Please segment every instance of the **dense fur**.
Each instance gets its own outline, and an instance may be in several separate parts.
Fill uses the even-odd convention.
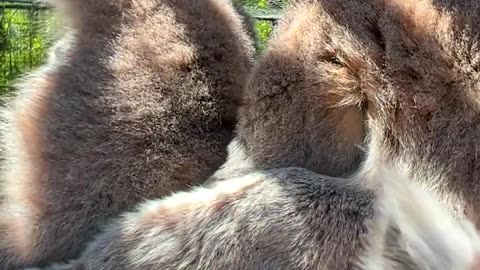
[[[393,163],[402,165],[414,179],[430,179],[428,185],[441,195],[441,199],[459,217],[465,213],[471,218],[480,222],[479,203],[480,186],[477,182],[480,172],[477,160],[479,149],[477,145],[480,95],[478,91],[480,54],[479,40],[480,24],[480,2],[473,0],[350,0],[294,1],[270,43],[263,59],[259,62],[245,95],[244,104],[240,110],[236,141],[252,169],[288,166],[299,166],[327,175],[344,175],[359,167],[363,152],[355,145],[366,141],[366,148],[374,148]]]
[[[468,220],[459,220],[453,217],[449,211],[443,206],[429,189],[416,184],[402,174],[395,170],[390,169],[380,173],[382,177],[375,179],[382,181],[383,192],[379,195],[375,218],[370,224],[370,230],[367,239],[368,247],[367,251],[360,260],[359,267],[365,270],[394,270],[463,269],[468,270],[479,269],[480,239],[474,225]],[[371,171],[368,177],[372,178]]]
[[[364,116],[361,109],[364,102],[361,93],[356,92],[359,87],[376,87],[368,84],[370,75],[357,72],[361,67],[353,60],[345,66],[341,62],[345,59],[336,54],[336,48],[344,48],[345,43],[351,46],[345,48],[345,54],[355,59],[374,58],[373,52],[361,48],[348,30],[341,27],[327,12],[326,7],[318,4],[302,4],[289,7],[269,43],[265,53],[255,70],[253,78],[249,83],[239,115],[239,121],[237,129],[237,141],[243,148],[254,168],[272,168],[288,166],[298,166],[320,173],[333,176],[341,176],[354,172],[363,160],[364,152],[361,148],[365,137]],[[346,17],[345,11],[332,11],[350,21],[357,21],[359,17],[366,17],[373,20],[376,15],[375,10],[360,1],[322,1],[335,2],[357,12],[354,17]],[[372,36],[370,30],[361,28],[362,34]],[[379,46],[372,41],[369,45],[375,50]]]
[[[462,219],[464,212],[478,224],[478,200],[477,167],[478,74],[479,49],[478,44],[480,2],[473,0],[305,0],[294,3],[287,13],[249,85],[240,114],[236,140],[230,145],[230,159],[214,178],[229,179],[190,193],[177,194],[163,200],[150,202],[138,212],[127,214],[113,225],[91,245],[79,262],[72,265],[78,269],[309,269],[349,269],[358,261],[365,269],[478,269],[478,240],[473,226]],[[381,157],[397,165],[433,195],[418,194],[419,187],[408,185],[409,180],[388,175],[384,177],[362,173],[352,179],[330,178],[302,169],[280,169],[253,173],[230,180],[229,175],[237,172],[234,164],[240,164],[240,174],[272,167],[297,166],[332,175],[344,175],[359,167],[363,155],[355,145],[366,140],[368,155]],[[388,185],[397,181],[403,184],[379,195],[377,186]],[[376,168],[375,163],[366,162],[361,172]],[[453,219],[437,200],[449,207],[457,219]]]
[[[236,171],[236,166],[243,171],[292,165],[334,175],[344,173],[356,168],[361,155],[355,148],[355,142],[367,141],[367,151],[396,164],[416,181],[434,193],[456,218],[462,219],[465,214],[479,226],[479,193],[477,157],[477,121],[480,117],[478,109],[479,95],[478,91],[480,50],[478,46],[480,1],[436,1],[370,0],[362,1],[320,0],[316,1],[296,1],[289,10],[256,70],[246,93],[245,105],[241,108],[236,140],[230,146],[229,161],[215,175],[218,180]],[[435,233],[437,238],[428,239],[436,221],[424,212],[410,205],[412,213],[424,214],[427,219],[409,221],[423,223],[413,235],[421,240],[412,244],[398,239],[403,227],[407,234],[413,225],[396,218],[398,224],[388,229],[382,245],[386,250],[379,253],[381,260],[370,260],[367,269],[456,269],[452,258],[462,258],[462,253],[445,247],[457,242],[440,233]],[[443,254],[431,260],[420,261],[419,254]],[[328,115],[341,115],[347,111],[347,125],[342,125],[341,117],[333,118]],[[398,208],[388,209],[394,217]],[[405,252],[404,248],[412,246],[411,254]],[[435,247],[440,241],[443,249],[439,250]],[[338,138],[351,138],[340,143]],[[312,114],[312,108],[321,110]],[[399,256],[403,266],[396,261]],[[433,241],[425,246],[426,240]]]
[[[366,190],[356,190],[333,179],[317,175],[304,169],[291,168],[256,172],[240,177],[218,182],[207,188],[199,188],[187,193],[178,193],[164,199],[150,202],[140,207],[137,213],[129,213],[108,228],[89,248],[73,269],[91,270],[96,269],[140,269],[144,270],[155,269],[209,269],[213,270],[228,269],[319,269],[320,265],[328,269],[347,269],[353,265],[348,260],[356,257],[361,249],[361,236],[368,232],[363,222],[373,216],[374,194]]]
[[[77,255],[98,230],[100,224],[146,199],[154,198],[200,183],[215,171],[225,160],[227,143],[231,140],[236,110],[252,64],[253,48],[242,19],[230,2],[221,0],[177,1],[133,0],[52,0],[69,18],[73,29],[54,50],[48,64],[33,74],[20,85],[18,93],[3,112],[4,117],[2,140],[4,159],[0,229],[0,269],[14,269],[21,266],[34,265],[71,258]]]
[[[428,192],[393,171],[367,171],[351,179],[330,178],[297,167],[264,171],[257,171],[241,177],[218,182],[207,188],[198,188],[189,192],[178,193],[164,199],[146,203],[136,212],[127,214],[106,229],[105,233],[97,238],[78,261],[52,269],[92,270],[97,269],[111,270],[188,269],[235,270],[286,269],[310,270],[319,269],[349,269],[356,268],[368,270],[378,269],[441,270],[473,270],[480,251],[480,242],[471,222],[454,220]],[[365,182],[375,183],[376,188],[366,189],[357,184]]]
[[[426,178],[431,180],[428,185],[442,195],[442,199],[459,216],[465,213],[479,225],[480,202],[477,198],[480,194],[480,168],[477,161],[480,150],[478,143],[480,113],[479,108],[479,71],[478,66],[480,58],[479,36],[480,30],[480,2],[473,0],[423,0],[421,1],[385,1],[385,12],[378,24],[385,49],[384,54],[382,87],[373,92],[366,92],[369,103],[368,112],[370,116],[369,123],[372,136],[377,143],[381,152],[393,162],[403,164],[415,178]]]
[[[363,60],[372,59],[379,61],[381,46],[374,41],[369,41],[367,50],[350,31],[344,27],[330,14],[334,14],[350,23],[361,35],[375,39],[377,33],[371,31],[369,26],[354,23],[365,18],[374,21],[378,19],[378,9],[367,1],[333,1],[293,1],[286,11],[256,67],[243,97],[243,103],[240,108],[235,140],[230,144],[228,161],[222,167],[208,182],[212,182],[257,169],[279,168],[289,166],[306,168],[315,172],[332,176],[347,176],[358,170],[365,155],[363,147],[367,135],[365,123],[366,117],[364,108],[366,100],[363,94],[357,90],[361,87],[375,89],[378,85],[376,78],[364,70],[376,68]],[[345,51],[340,54],[340,47]]]

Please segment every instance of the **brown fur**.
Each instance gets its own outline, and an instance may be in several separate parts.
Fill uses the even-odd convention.
[[[479,203],[480,185],[476,184],[480,171],[476,161],[480,150],[477,146],[477,128],[480,117],[479,71],[480,57],[479,41],[480,25],[480,2],[472,0],[423,0],[419,1],[381,0],[351,1],[331,0],[297,1],[290,7],[259,64],[245,94],[244,105],[240,109],[237,139],[253,168],[263,168],[287,166],[298,166],[329,175],[344,175],[358,168],[362,157],[362,151],[355,146],[362,139],[366,139],[368,147],[377,149],[391,162],[401,164],[416,179],[431,179],[429,185],[442,195],[442,200],[460,217],[465,211],[471,218],[480,222]]]
[[[197,188],[189,192],[177,193],[160,200],[148,202],[139,208],[137,212],[126,214],[108,228],[91,245],[80,259],[68,265],[56,266],[49,269],[103,270],[197,269],[226,270],[296,269],[301,270],[328,269],[399,270],[470,270],[475,269],[476,258],[480,251],[480,238],[468,221],[457,221],[425,190],[391,170],[379,173],[377,163],[369,163],[377,166],[366,174],[362,173],[350,179],[331,178],[298,168],[287,168],[253,172],[241,177],[218,182],[207,188]],[[370,189],[359,186],[364,180],[383,188]]]
[[[343,131],[339,122],[330,123],[326,120],[342,118],[327,117],[327,112],[309,114],[318,107],[350,110],[359,107],[358,117],[364,119],[368,143],[368,154],[379,156],[398,165],[419,182],[429,187],[460,218],[466,205],[467,214],[478,223],[477,155],[478,85],[478,41],[480,4],[475,0],[363,1],[322,0],[300,2],[292,6],[256,70],[245,98],[245,106],[241,109],[237,140],[246,153],[246,164],[262,168],[297,165],[332,174],[342,174],[355,168],[361,155],[338,154],[337,137],[330,133],[323,137],[321,132]],[[366,232],[364,222],[373,216],[373,195],[364,189],[340,188],[342,180],[321,177],[304,170],[279,169],[261,180],[266,187],[257,191],[258,185],[254,185],[230,201],[184,208],[174,223],[162,221],[143,227],[136,214],[129,214],[96,240],[80,262],[87,269],[147,269],[151,268],[176,269],[195,267],[211,269],[252,269],[271,268],[280,269],[351,268],[351,261],[364,251],[358,237]],[[406,222],[383,227],[386,238],[379,237],[387,249],[374,254],[387,254],[386,269],[429,269],[431,261],[439,269],[452,269],[456,257],[447,257],[451,243],[465,243],[461,241],[446,241],[448,234],[436,234],[429,243],[430,228],[442,228],[443,224],[432,218],[418,231],[419,241],[427,241],[427,253],[438,251],[434,260],[414,261],[418,254],[399,249],[419,242],[415,239],[401,240],[404,233],[408,237],[410,223]],[[308,212],[304,215],[316,228],[310,231],[303,220],[295,219],[302,215],[301,209]],[[208,198],[215,200],[214,196],[216,183],[205,192]],[[311,148],[321,144],[312,139],[323,139],[322,152]],[[320,133],[311,132],[316,123],[327,124],[319,127]],[[180,202],[198,194],[181,195]],[[354,142],[343,148],[355,152]],[[416,209],[412,207],[410,212],[417,218]],[[338,157],[348,160],[332,162]],[[320,121],[309,119],[319,115]],[[397,212],[387,211],[387,217]],[[326,162],[319,162],[324,154]],[[305,35],[307,26],[311,34]],[[235,184],[228,180],[222,184]]]
[[[338,147],[338,136],[318,136],[323,133],[341,129],[341,118],[328,117],[326,113],[311,113],[313,108],[359,108],[355,117],[364,120],[348,125],[355,127],[365,126],[368,155],[376,155],[399,166],[417,181],[422,183],[439,196],[439,200],[458,218],[463,218],[464,212],[478,227],[480,219],[478,197],[480,190],[477,180],[477,123],[479,118],[479,65],[480,1],[433,1],[376,0],[358,1],[321,0],[316,1],[299,1],[290,8],[257,68],[246,93],[245,104],[241,109],[234,150],[242,152],[229,154],[233,159],[244,158],[245,162],[239,166],[240,170],[295,165],[334,175],[348,171],[340,168],[357,167],[355,155],[349,154],[355,149],[351,139],[342,147]],[[236,171],[235,162],[227,162],[223,169],[215,174],[222,180]],[[393,261],[387,262],[392,269],[419,269],[410,266],[406,255],[403,268]],[[314,78],[326,87],[311,87]],[[324,140],[314,143],[308,141],[309,135]],[[394,246],[385,253],[400,256]],[[320,133],[311,128],[318,124]],[[325,162],[317,162],[323,154]],[[394,235],[396,228],[387,233]],[[314,122],[306,121],[317,116]],[[344,153],[337,149],[348,149]]]
[[[290,269],[335,269],[346,269],[354,265],[347,260],[356,258],[361,249],[361,237],[367,230],[363,222],[373,214],[373,195],[366,191],[359,191],[339,185],[327,177],[318,176],[303,169],[292,168],[256,172],[240,177],[218,182],[208,188],[199,188],[187,193],[178,193],[157,201],[152,201],[140,207],[138,212],[127,214],[106,229],[87,250],[82,258],[71,265],[72,269],[84,270],[103,269],[127,269],[136,270],[163,269],[167,270],[198,269],[223,270]],[[319,251],[319,243],[329,246],[328,250]],[[337,223],[339,220],[351,221],[346,223]],[[187,204],[187,208],[179,209]],[[152,223],[152,214],[155,218]]]
[[[350,0],[298,1],[291,7],[258,67],[250,84],[240,116],[237,139],[230,145],[228,166],[238,164],[240,171],[294,164],[334,174],[346,172],[357,167],[355,155],[345,155],[340,149],[356,152],[353,142],[337,148],[337,135],[321,136],[322,132],[345,131],[335,114],[359,107],[357,117],[364,119],[368,145],[366,162],[358,176],[348,179],[325,177],[303,169],[287,168],[255,172],[233,180],[225,170],[215,174],[228,180],[188,193],[176,194],[163,200],[147,203],[139,212],[126,214],[94,241],[79,262],[71,265],[80,269],[353,269],[357,258],[370,270],[375,269],[473,269],[479,250],[478,235],[471,224],[453,219],[437,200],[437,196],[453,210],[462,210],[465,202],[474,219],[476,206],[473,196],[478,193],[475,179],[477,97],[476,88],[476,37],[478,4],[475,0],[459,1]],[[377,169],[376,158],[389,160],[426,187],[425,192],[436,196],[427,197],[408,188],[406,193],[399,192],[411,182],[403,178],[377,178],[368,171]],[[378,196],[381,185],[394,185],[384,196]],[[230,188],[239,191],[224,197],[217,195]],[[314,108],[333,108],[338,111],[328,110],[316,115]],[[152,213],[159,218],[152,223]],[[319,133],[313,128],[317,122]],[[319,162],[323,154],[326,162]],[[145,224],[145,211],[149,220]]]
[[[126,0],[53,0],[71,19],[73,30],[54,51],[48,64],[25,80],[19,88],[19,92],[5,108],[2,141],[4,145],[4,167],[2,185],[2,220],[0,224],[0,268],[6,270],[31,265],[39,265],[76,256],[99,229],[99,225],[144,200],[158,197],[200,183],[216,170],[226,157],[226,147],[231,138],[236,110],[252,64],[253,49],[243,21],[229,2],[220,0],[182,1]]]
[[[434,181],[428,184],[443,196],[442,197],[451,209],[461,216],[466,206],[475,210],[470,213],[470,218],[478,220],[480,207],[478,197],[480,193],[480,185],[476,182],[480,175],[480,168],[477,164],[478,148],[478,125],[480,118],[478,107],[479,70],[477,68],[480,52],[478,45],[480,25],[480,1],[457,1],[423,0],[421,1],[386,1],[385,14],[378,24],[385,44],[384,69],[385,78],[382,87],[372,93],[366,93],[369,97],[369,125],[375,139],[383,153],[394,162],[403,163],[415,178],[426,176]]]
[[[373,21],[378,17],[377,10],[362,1],[324,1],[324,5],[300,3],[291,6],[280,23],[254,73],[244,97],[244,104],[239,111],[239,123],[237,127],[237,138],[255,168],[267,168],[289,166],[300,166],[319,173],[334,176],[347,175],[357,170],[365,155],[361,147],[366,135],[364,124],[365,118],[363,107],[366,100],[358,88],[377,88],[377,83],[366,70],[371,68],[370,64],[363,59],[378,59],[380,46],[374,42],[367,43],[371,49],[366,49],[348,30],[339,25],[336,18],[332,14],[353,23],[360,17],[365,17]],[[368,26],[355,25],[356,29],[366,36],[373,36]],[[328,2],[337,2],[337,6],[332,4]]]

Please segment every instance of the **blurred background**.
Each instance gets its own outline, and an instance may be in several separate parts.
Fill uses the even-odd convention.
[[[49,48],[55,41],[59,37],[61,24],[53,11],[52,7],[30,0],[0,0],[0,96],[13,90],[12,85],[18,77],[42,64],[45,60]],[[281,10],[285,3],[285,0],[233,0],[240,1],[255,20],[255,25],[260,42],[259,51],[261,52],[272,31],[281,15]]]

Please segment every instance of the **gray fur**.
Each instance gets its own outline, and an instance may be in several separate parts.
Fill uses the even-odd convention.
[[[179,193],[161,200],[147,203],[139,208],[138,212],[127,214],[109,227],[89,248],[73,269],[91,270],[96,269],[137,270],[162,269],[257,270],[264,269],[350,269],[361,251],[361,236],[368,232],[364,222],[373,216],[373,193],[366,190],[359,190],[343,185],[335,180],[298,168],[288,168],[254,173],[216,183],[208,188],[197,188],[188,193]]]
[[[227,144],[231,140],[236,111],[252,65],[253,47],[244,22],[230,2],[221,0],[176,1],[129,0],[51,0],[68,16],[72,29],[62,46],[56,46],[48,64],[22,81],[18,92],[3,110],[2,143],[4,158],[2,180],[2,197],[0,228],[0,270],[10,270],[23,266],[40,265],[76,257],[99,230],[100,225],[145,200],[155,198],[201,183],[225,161]]]
[[[351,269],[357,259],[369,270],[378,269],[474,269],[478,248],[476,231],[451,217],[444,205],[458,218],[462,218],[464,210],[469,218],[478,224],[478,201],[479,187],[476,183],[478,96],[478,15],[480,8],[478,1],[432,0],[320,0],[316,1],[298,1],[291,6],[250,81],[239,116],[236,141],[241,152],[230,156],[243,158],[239,172],[227,165],[212,178],[226,180],[189,193],[182,193],[146,204],[139,212],[126,214],[96,239],[78,263],[71,264],[78,269],[275,269]],[[408,204],[397,198],[401,208],[391,208],[389,202],[397,193],[379,199],[377,190],[369,188],[368,177],[348,180],[317,175],[313,172],[344,176],[360,168],[375,168],[375,162],[360,166],[364,155],[355,145],[367,141],[367,157],[376,156],[396,164],[417,182],[423,183],[427,192],[435,191],[434,209],[443,209],[438,212],[421,211],[422,201],[412,195]],[[258,169],[299,165],[308,169],[279,169],[261,173]],[[452,234],[442,233],[443,224],[437,220],[449,220]],[[452,243],[465,243],[462,249],[452,249]],[[229,173],[248,174],[231,180]],[[351,208],[362,215],[349,215]],[[434,256],[421,258],[420,253]],[[408,183],[403,177],[398,183]],[[302,210],[308,214],[302,220]],[[417,219],[422,214],[429,219]]]
[[[480,2],[475,0],[319,0],[315,1],[297,0],[290,6],[255,70],[244,97],[244,104],[240,109],[236,137],[251,165],[251,170],[291,166],[303,167],[318,173],[334,176],[348,175],[359,169],[366,152],[377,151],[389,162],[401,165],[416,182],[428,179],[427,185],[440,195],[442,201],[458,218],[466,215],[480,225],[479,202],[480,186],[476,181],[480,177],[478,137],[480,72],[479,68]],[[236,171],[234,167],[223,170]],[[368,150],[360,150],[359,144]]]
[[[292,4],[286,11],[256,68],[247,88],[239,114],[239,121],[236,131],[236,139],[243,146],[245,153],[251,160],[254,168],[260,169],[290,166],[302,167],[323,174],[334,176],[346,176],[356,171],[364,157],[364,152],[361,148],[365,138],[364,115],[361,109],[363,104],[362,95],[352,98],[347,95],[356,91],[362,78],[353,70],[344,67],[331,48],[345,44],[352,44],[347,52],[361,58],[371,58],[370,52],[361,49],[348,30],[341,27],[324,9],[328,8],[320,4],[332,2],[358,12],[349,21],[355,21],[364,16],[373,18],[377,15],[375,10],[363,1],[319,1],[319,4]],[[347,11],[342,11],[335,13],[340,17],[352,16]],[[368,29],[362,29],[364,35],[370,35]],[[333,30],[327,33],[326,29]]]
[[[241,171],[253,171],[257,168],[267,168],[293,165],[332,175],[342,175],[359,168],[362,154],[351,140],[340,146],[338,139],[344,132],[333,133],[338,122],[330,120],[321,108],[332,107],[327,112],[343,114],[344,109],[359,108],[352,125],[365,128],[364,133],[358,133],[366,142],[367,156],[374,155],[398,165],[416,182],[420,182],[438,196],[438,208],[447,207],[456,218],[463,219],[465,215],[478,226],[480,185],[475,182],[477,178],[478,105],[480,101],[478,91],[479,31],[480,1],[423,1],[383,0],[351,1],[323,0],[319,1],[297,1],[288,10],[263,59],[259,62],[245,95],[245,105],[241,107],[236,139],[242,152],[229,155],[236,157],[243,156],[246,162],[241,163]],[[452,263],[458,253],[435,250],[435,242],[428,242],[429,252],[439,255],[431,261],[414,260],[405,248],[411,245],[410,240],[390,240],[399,238],[397,224],[387,226],[387,245],[385,265],[377,263],[377,269],[452,269]],[[213,178],[235,173],[235,162],[227,162]],[[426,228],[434,228],[436,222],[433,218]],[[437,235],[436,239],[449,239],[444,235]],[[422,231],[423,235],[428,235],[428,231]]]
[[[257,171],[240,177],[218,182],[207,188],[196,188],[190,192],[178,193],[160,200],[148,202],[140,207],[137,212],[128,213],[107,228],[87,249],[85,253],[79,260],[67,265],[66,269],[78,270],[113,269],[118,270],[181,269],[238,270],[294,269],[303,270],[325,269],[398,270],[473,270],[480,253],[480,238],[469,221],[457,221],[425,190],[390,170],[378,173],[377,168],[349,179],[332,178],[298,168],[286,168],[267,171]],[[364,182],[376,183],[379,188],[367,189],[357,184]]]

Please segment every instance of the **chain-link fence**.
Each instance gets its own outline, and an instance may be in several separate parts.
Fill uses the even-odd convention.
[[[20,75],[36,67],[44,61],[47,48],[53,43],[53,34],[55,23],[53,13],[48,7],[30,1],[22,0],[10,0],[8,1],[0,1],[0,94],[10,89],[12,82]]]
[[[45,59],[47,49],[52,44],[55,39],[54,35],[57,31],[57,21],[51,8],[34,1],[28,0],[0,0],[0,95],[10,90],[15,79],[26,72],[39,66]],[[276,22],[280,16],[280,11],[283,6],[283,0],[238,0],[245,6],[247,10],[256,20],[256,27],[261,44],[264,44],[268,38]]]

